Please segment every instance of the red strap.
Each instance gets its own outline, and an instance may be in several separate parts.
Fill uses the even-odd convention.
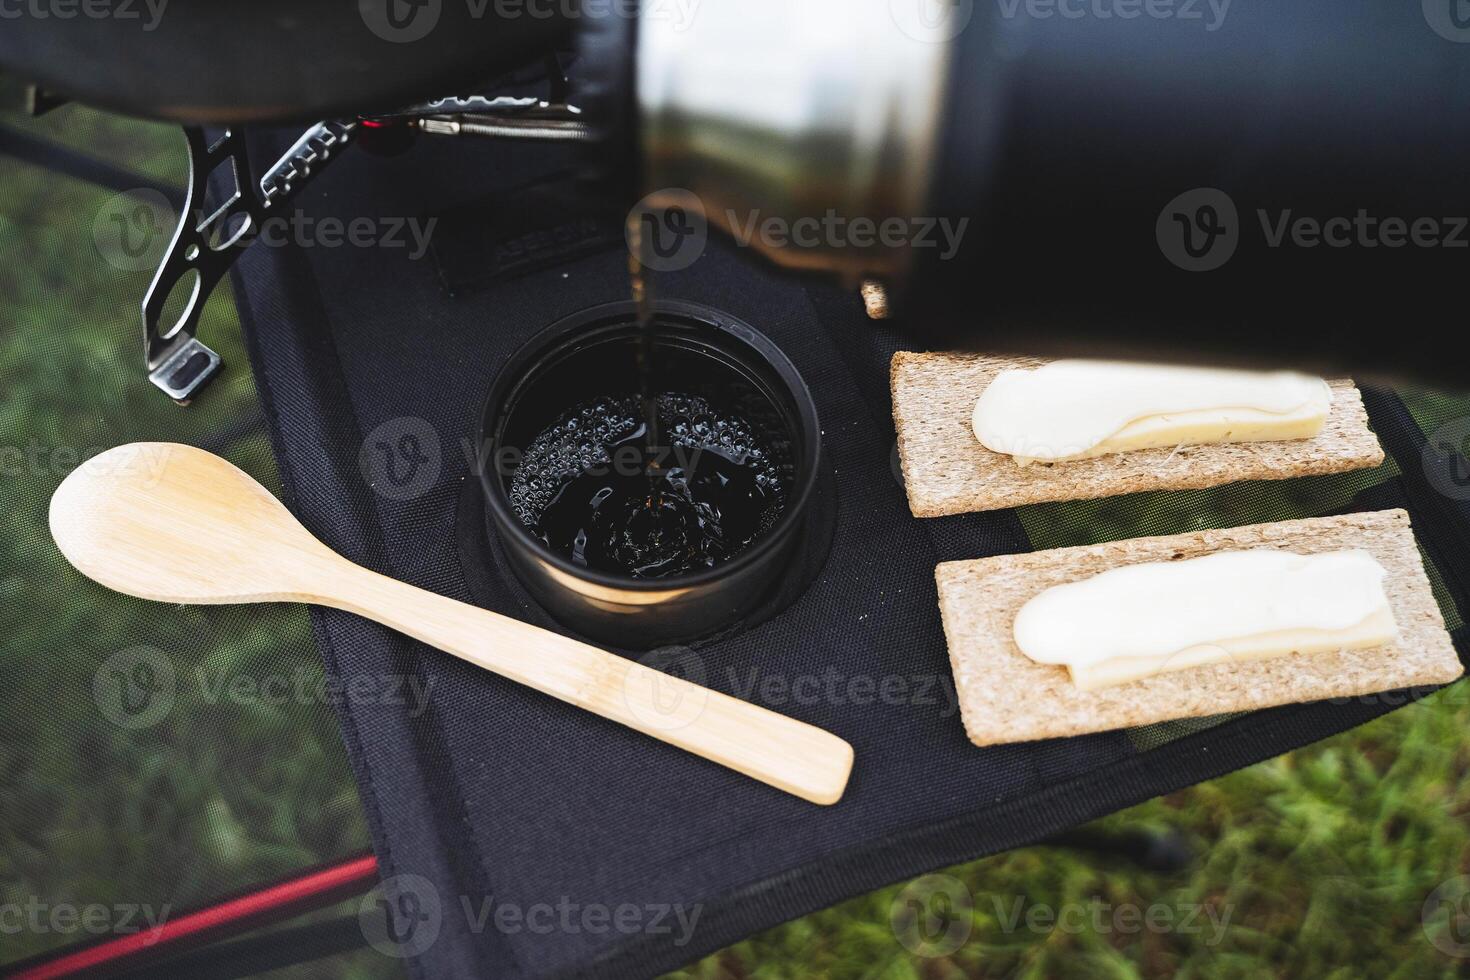
[[[268,923],[290,918],[369,890],[378,881],[376,857],[368,854],[308,872],[250,893],[192,911],[136,933],[116,936],[77,951],[60,951],[11,975],[17,980],[38,980],[71,976],[96,970],[114,970],[135,966],[139,961],[175,954],[224,936],[238,934]]]

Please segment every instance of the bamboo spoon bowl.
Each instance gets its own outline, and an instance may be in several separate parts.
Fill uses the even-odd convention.
[[[142,598],[172,603],[213,604],[304,601],[359,614],[481,667],[818,804],[835,804],[845,789],[853,761],[852,746],[834,734],[561,635],[394,580],[348,561],[310,534],[272,494],[233,464],[201,449],[170,443],[134,443],[108,450],[72,472],[53,493],[49,513],[50,530],[59,549],[78,571],[113,590]]]

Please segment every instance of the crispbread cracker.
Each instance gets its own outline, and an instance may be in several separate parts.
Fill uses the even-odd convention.
[[[972,433],[972,413],[980,393],[1002,369],[1040,367],[1046,360],[949,353],[896,353],[891,363],[890,382],[902,472],[912,514],[931,517],[1054,501],[1089,499],[1149,490],[1199,489],[1242,480],[1287,478],[1332,473],[1377,466],[1385,456],[1369,426],[1360,394],[1350,380],[1330,381],[1334,399],[1322,433],[1310,439],[1206,445],[1141,450],[1046,465],[1019,466],[1010,456],[987,450]]]
[[[1412,686],[1448,683],[1463,673],[1430,586],[1405,510],[1389,510],[1195,532],[939,564],[936,573],[940,608],[963,721],[970,740],[981,745],[1070,736],[1189,717],[1200,717],[1283,704],[1363,695]],[[1393,645],[1315,654],[1290,654],[1266,660],[1183,669],[1092,692],[1081,692],[1072,685],[1066,667],[1032,662],[1016,647],[1011,629],[1018,610],[1030,599],[1051,586],[1078,581],[1114,567],[1151,561],[1186,559],[1217,551],[1260,547],[1314,553],[1356,548],[1368,550],[1387,571],[1384,587],[1398,627],[1399,640]]]

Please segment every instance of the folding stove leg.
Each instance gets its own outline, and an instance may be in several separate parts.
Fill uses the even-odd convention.
[[[358,123],[331,121],[314,124],[258,181],[253,181],[243,136],[239,129],[226,129],[218,139],[210,143],[200,127],[184,126],[189,156],[189,180],[181,218],[142,304],[146,364],[150,380],[178,403],[185,404],[218,372],[221,358],[195,336],[204,301],[241,252],[248,248],[267,217],[287,199],[349,140]],[[224,166],[234,185],[221,205],[206,216],[202,211],[210,176]],[[183,305],[169,323],[164,323],[165,308],[177,292]]]

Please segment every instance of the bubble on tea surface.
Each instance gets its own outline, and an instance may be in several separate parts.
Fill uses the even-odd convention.
[[[605,396],[575,405],[533,439],[512,479],[509,496],[514,513],[527,528],[535,528],[543,512],[567,483],[593,468],[613,466],[612,450],[635,434],[643,418],[639,396],[631,394],[623,396]],[[661,448],[671,465],[695,461],[700,450],[715,450],[739,458],[754,474],[756,483],[771,495],[773,503],[761,517],[761,533],[771,528],[784,508],[779,468],[748,420],[721,410],[702,397],[683,393],[664,393],[656,399],[660,433],[671,445]]]

